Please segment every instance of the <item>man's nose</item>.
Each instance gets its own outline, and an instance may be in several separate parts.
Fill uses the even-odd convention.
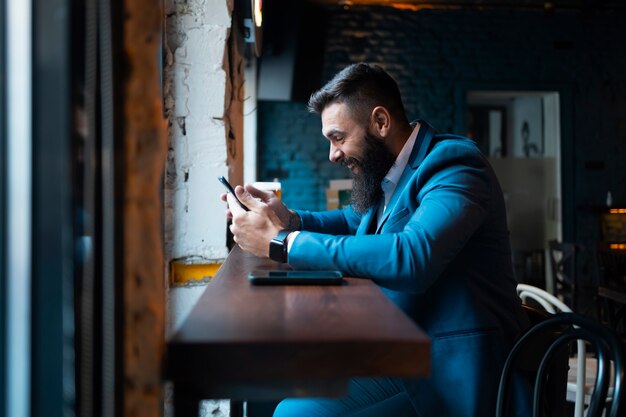
[[[343,155],[340,149],[331,143],[330,145],[329,156],[329,160],[336,163],[341,161]]]

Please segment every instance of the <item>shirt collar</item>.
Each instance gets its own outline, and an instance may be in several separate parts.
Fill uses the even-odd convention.
[[[387,196],[387,191],[391,187],[395,187],[399,181],[402,174],[406,166],[420,129],[420,123],[416,123],[416,125],[408,139],[401,150],[394,163],[384,178],[381,184],[381,187]],[[390,198],[389,194],[388,198]]]

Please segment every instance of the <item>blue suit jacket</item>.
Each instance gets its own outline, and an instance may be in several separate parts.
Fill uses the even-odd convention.
[[[504,201],[501,189],[492,169],[473,141],[459,136],[438,134],[423,121],[411,155],[375,234],[366,234],[375,218],[374,209],[361,216],[349,209],[315,213],[301,211],[302,231],[293,242],[289,255],[289,263],[296,268],[339,269],[349,276],[370,278],[432,338],[432,370],[430,378],[406,382],[416,409],[425,417],[461,417],[466,416],[487,417],[493,415],[501,368],[513,341],[528,324],[516,292]]]

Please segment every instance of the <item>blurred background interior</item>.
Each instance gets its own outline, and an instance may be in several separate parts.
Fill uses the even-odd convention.
[[[626,4],[617,0],[402,0],[163,0],[0,0],[0,297],[0,416],[154,416],[167,414],[168,390],[160,375],[165,342],[184,319],[228,252],[230,244],[216,175],[225,175],[234,183],[280,180],[283,202],[292,207],[318,211],[346,203],[340,190],[346,188],[347,170],[330,163],[319,117],[306,111],[308,96],[349,63],[364,61],[380,64],[398,81],[410,120],[424,119],[439,130],[472,137],[492,162],[505,194],[517,280],[549,290],[578,312],[595,317],[625,336],[626,261]],[[228,415],[228,401],[206,403],[204,413]]]

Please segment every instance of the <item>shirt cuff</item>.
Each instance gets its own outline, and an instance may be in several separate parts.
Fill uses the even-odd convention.
[[[287,252],[289,253],[290,250],[295,239],[298,235],[301,232],[299,231],[295,231],[291,233],[290,232],[287,242]]]

